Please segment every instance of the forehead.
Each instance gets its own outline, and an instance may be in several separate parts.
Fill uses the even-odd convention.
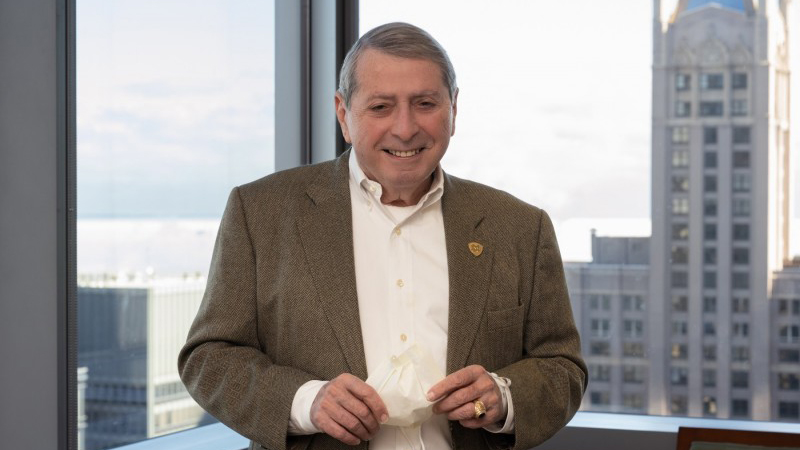
[[[425,91],[437,91],[447,92],[443,77],[442,71],[436,63],[428,59],[406,58],[392,55],[373,49],[367,49],[359,58],[356,68],[357,88],[355,95],[372,95],[376,93],[398,95],[409,93]]]

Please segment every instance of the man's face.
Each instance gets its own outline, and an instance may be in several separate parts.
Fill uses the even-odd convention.
[[[359,58],[356,70],[357,89],[352,96],[350,108],[346,108],[342,97],[337,93],[336,100],[337,116],[342,128],[345,140],[352,144],[362,170],[369,179],[376,181],[383,187],[382,202],[402,205],[415,204],[430,186],[431,176],[444,154],[455,129],[456,105],[457,92],[451,103],[439,66],[428,60],[395,57],[369,48]]]

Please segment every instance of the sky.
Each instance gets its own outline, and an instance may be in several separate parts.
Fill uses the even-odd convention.
[[[588,260],[590,228],[607,235],[649,235],[652,2],[647,0],[505,0],[499,1],[361,0],[361,32],[381,23],[400,20],[417,24],[432,33],[448,51],[457,71],[460,91],[456,134],[442,163],[445,171],[503,189],[548,211],[553,216],[565,260]],[[219,218],[231,188],[270,173],[274,168],[274,3],[261,0],[82,0],[77,3],[78,218]],[[800,44],[793,44],[794,86],[800,86]],[[800,131],[792,133],[794,159],[800,158]],[[794,95],[793,111],[800,111],[800,95]],[[800,130],[800,114],[795,114],[794,130]]]

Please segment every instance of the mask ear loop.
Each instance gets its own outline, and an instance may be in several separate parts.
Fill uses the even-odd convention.
[[[421,424],[417,425],[414,425],[410,427],[401,427],[399,428],[403,436],[411,448],[416,448],[415,444],[406,432],[407,430],[412,433],[416,432],[418,440],[417,441],[419,444],[421,450],[427,450],[423,440],[422,441]]]

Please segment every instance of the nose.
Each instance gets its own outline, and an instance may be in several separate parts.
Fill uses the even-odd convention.
[[[415,114],[411,105],[406,104],[396,109],[396,113],[392,124],[391,133],[399,139],[405,142],[409,141],[419,132],[419,126]]]

